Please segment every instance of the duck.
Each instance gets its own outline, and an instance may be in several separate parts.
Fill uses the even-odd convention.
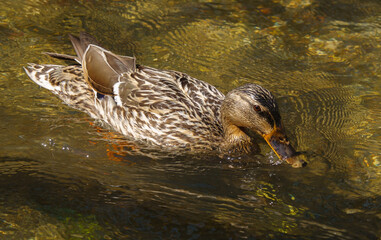
[[[245,84],[230,91],[225,95],[215,87],[205,81],[199,80],[179,71],[169,70],[162,70],[137,64],[135,57],[119,55],[107,50],[100,45],[93,36],[85,32],[81,32],[78,36],[68,34],[77,56],[47,52],[46,54],[55,58],[74,61],[72,65],[39,64],[29,63],[24,69],[29,78],[41,87],[49,90],[69,106],[86,113],[95,119],[100,120],[125,137],[134,140],[143,142],[169,151],[176,150],[187,152],[205,152],[216,151],[220,154],[234,155],[249,154],[259,150],[254,135],[262,136],[281,161],[285,161],[295,167],[302,167],[306,165],[305,161],[297,157],[297,153],[290,143],[285,133],[278,107],[273,94],[262,86],[252,83]]]

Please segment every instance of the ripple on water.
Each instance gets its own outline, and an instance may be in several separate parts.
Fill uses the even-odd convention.
[[[2,58],[0,65],[0,153],[0,171],[0,236],[17,239],[30,238],[52,239],[87,238],[101,239],[138,238],[226,238],[292,239],[309,238],[372,239],[380,236],[380,161],[379,157],[380,81],[380,1],[331,1],[321,0],[200,2],[196,1],[34,1],[8,1],[0,4],[0,54]],[[307,168],[295,170],[284,164],[276,164],[275,156],[261,139],[262,153],[251,158],[229,159],[190,156],[154,159],[131,154],[135,146],[120,139],[107,136],[108,130],[92,126],[92,120],[64,105],[47,91],[40,89],[26,77],[21,67],[28,62],[68,64],[40,55],[45,51],[74,53],[66,35],[84,30],[94,34],[104,47],[124,55],[135,55],[141,64],[168,69],[177,69],[215,85],[224,92],[249,82],[260,84],[271,90],[278,99],[283,120],[291,141],[308,157],[310,162]],[[120,152],[116,146],[125,144],[125,148]],[[111,152],[116,153],[117,158],[109,158]],[[149,149],[143,154],[153,154]]]

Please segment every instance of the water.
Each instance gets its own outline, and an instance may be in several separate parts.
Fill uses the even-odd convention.
[[[0,77],[0,239],[196,239],[201,238],[224,239],[379,239],[381,235],[380,93],[381,61],[381,3],[376,0],[327,1],[323,0],[224,1],[6,1],[0,0],[0,46],[1,50]],[[230,161],[211,157],[205,158],[185,157],[155,159],[128,155],[118,150],[110,133],[95,126],[89,117],[62,104],[57,98],[28,79],[22,69],[28,62],[66,64],[40,54],[45,51],[74,53],[66,35],[86,31],[97,37],[104,47],[120,54],[136,56],[139,63],[159,68],[179,70],[211,83],[224,92],[249,82],[263,85],[277,96],[282,117],[291,141],[308,156],[309,166],[303,169],[294,169],[286,164],[279,164],[271,150],[260,140],[262,152],[253,158]]]

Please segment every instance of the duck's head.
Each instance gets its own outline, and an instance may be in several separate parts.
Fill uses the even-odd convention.
[[[277,104],[273,95],[267,89],[255,84],[246,84],[231,91],[227,94],[221,108],[221,116],[225,133],[225,139],[231,142],[244,140],[248,138],[247,133],[250,132],[255,132],[262,136],[281,160],[285,160],[294,167],[301,167],[306,165],[306,162],[298,158],[296,152],[290,143],[284,131]]]

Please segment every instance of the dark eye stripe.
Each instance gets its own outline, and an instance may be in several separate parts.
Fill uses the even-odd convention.
[[[271,125],[269,126],[274,126],[274,122],[273,118],[270,113],[266,112],[268,111],[265,111],[257,113],[259,114],[266,119],[266,121]]]
[[[275,118],[278,116],[274,116],[274,118],[272,116],[270,113],[265,110],[266,109],[261,108],[261,112],[256,112],[267,120],[266,121],[271,125],[269,126],[274,126],[275,122],[274,123],[274,119]],[[253,100],[249,98],[243,98],[241,99],[245,101],[250,105],[254,104],[253,103]]]

